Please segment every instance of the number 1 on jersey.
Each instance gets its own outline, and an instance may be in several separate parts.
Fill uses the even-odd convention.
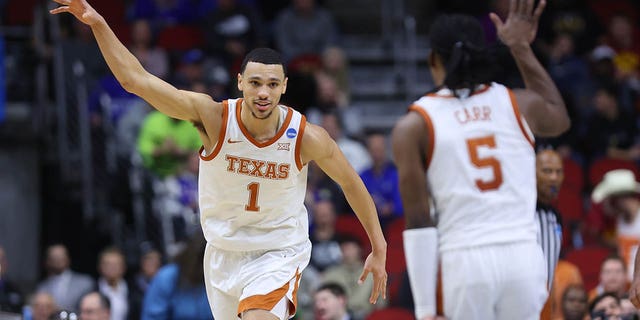
[[[245,210],[249,211],[253,211],[255,212],[260,211],[260,207],[257,204],[260,185],[258,182],[253,182],[247,185],[247,189],[249,192],[249,198],[248,203],[245,207]]]
[[[502,174],[501,165],[498,159],[494,157],[488,157],[480,158],[478,155],[478,147],[485,146],[491,149],[495,149],[496,147],[495,137],[492,135],[483,137],[470,139],[466,140],[468,150],[471,162],[478,168],[491,168],[493,172],[493,179],[486,181],[479,179],[475,179],[476,186],[482,191],[494,190],[499,188],[503,181]]]

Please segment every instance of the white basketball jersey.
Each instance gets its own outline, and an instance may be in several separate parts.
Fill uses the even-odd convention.
[[[208,242],[217,247],[230,251],[246,251],[275,249],[298,244],[308,239],[308,217],[304,202],[307,178],[307,166],[303,166],[300,157],[300,148],[306,122],[305,117],[293,109],[280,106],[280,127],[274,138],[264,142],[257,142],[240,121],[241,98],[223,101],[223,125],[220,131],[217,145],[208,156],[201,150],[199,178],[199,202],[201,213],[201,222],[204,234]]]
[[[536,200],[535,157],[532,135],[520,113],[513,93],[502,85],[494,83],[464,99],[455,98],[447,88],[423,97],[413,104],[409,109],[419,112],[425,120],[429,131],[430,149],[427,153],[427,178],[438,221],[439,242],[441,251],[491,244],[536,240],[535,211]]]

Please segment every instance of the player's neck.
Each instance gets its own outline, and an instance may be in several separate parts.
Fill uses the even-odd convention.
[[[262,119],[256,118],[251,112],[249,108],[245,106],[243,101],[241,108],[240,120],[251,136],[257,141],[265,141],[274,137],[279,129],[280,123],[280,108],[278,107],[274,108],[270,115],[266,118]]]

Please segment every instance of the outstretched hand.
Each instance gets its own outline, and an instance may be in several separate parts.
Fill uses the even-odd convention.
[[[360,275],[358,283],[361,284],[365,281],[369,273],[373,273],[373,279],[374,283],[373,287],[369,301],[371,304],[375,304],[379,296],[381,295],[383,299],[386,299],[387,276],[386,267],[386,254],[378,254],[370,253],[368,257],[366,258],[362,274]]]
[[[101,17],[94,8],[89,5],[86,0],[52,0],[55,2],[61,5],[61,6],[51,10],[50,11],[51,14],[56,14],[66,12],[73,14],[78,20],[90,26],[94,24],[99,21]]]
[[[504,23],[496,13],[490,13],[490,18],[494,24],[497,30],[498,36],[503,43],[510,48],[521,45],[530,45],[534,40],[536,36],[538,27],[539,19],[546,5],[546,0],[541,0],[534,11],[534,0],[510,0],[509,13]]]

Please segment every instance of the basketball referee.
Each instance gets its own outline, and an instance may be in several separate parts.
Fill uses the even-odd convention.
[[[559,190],[564,178],[562,159],[558,153],[550,149],[546,149],[538,152],[536,158],[536,169],[537,191],[538,195],[536,209],[536,214],[538,230],[538,241],[542,248],[547,266],[548,286],[550,292],[553,282],[555,269],[560,255],[562,236],[562,225],[561,216],[551,203],[558,195]],[[553,307],[549,304],[552,296],[550,293],[550,297],[545,305],[540,319],[550,319],[550,315]]]

